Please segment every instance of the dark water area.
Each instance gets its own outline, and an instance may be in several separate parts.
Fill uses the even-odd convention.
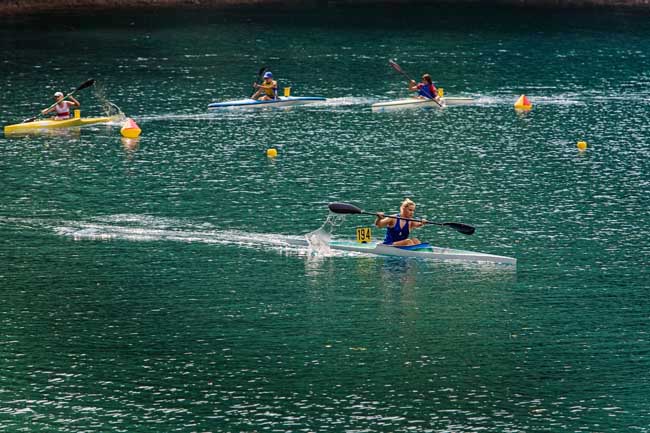
[[[68,91],[92,76],[97,86],[78,92],[83,117],[101,115],[108,100],[143,128],[139,140],[122,139],[118,123],[0,138],[0,430],[32,432],[222,432],[408,432],[650,431],[649,390],[648,211],[650,183],[650,30],[646,15],[626,12],[513,10],[504,8],[394,8],[332,7],[295,11],[259,9],[73,13],[13,17],[0,23],[2,125],[17,123],[49,105],[54,91]],[[516,257],[517,267],[430,261],[312,250],[295,242],[323,225],[331,201],[351,202],[369,211],[395,212],[404,196],[417,202],[416,216],[438,221],[460,221],[478,228],[472,237],[439,227],[420,228],[416,235],[431,244]],[[284,109],[207,111],[207,103],[246,98],[262,65],[296,96],[324,96],[327,102]],[[372,112],[370,104],[407,97],[406,80],[387,65],[394,58],[413,77],[428,71],[447,96],[476,98],[473,105]],[[353,239],[356,227],[371,225],[372,216],[350,215],[333,229],[335,239]],[[515,112],[512,104],[523,93],[534,103],[530,113]],[[276,159],[265,156],[270,147],[278,150]],[[576,148],[578,140],[588,142],[585,152]]]

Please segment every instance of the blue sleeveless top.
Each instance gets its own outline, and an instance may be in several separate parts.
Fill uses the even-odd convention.
[[[383,243],[389,245],[390,245],[397,241],[406,240],[409,236],[409,221],[404,221],[404,225],[402,226],[399,224],[403,221],[399,218],[400,214],[396,214],[397,219],[394,227],[387,227],[386,235]]]
[[[429,99],[433,99],[435,97],[435,93],[437,93],[434,86],[427,83],[419,83],[417,87],[418,89],[418,95],[421,96],[425,97]]]

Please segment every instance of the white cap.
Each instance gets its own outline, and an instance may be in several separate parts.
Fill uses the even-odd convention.
[[[60,97],[64,96],[62,92],[58,91],[54,94],[54,97]]]

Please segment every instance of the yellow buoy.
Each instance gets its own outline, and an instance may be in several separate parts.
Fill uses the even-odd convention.
[[[124,123],[120,131],[122,136],[128,138],[136,138],[141,134],[141,130],[134,120],[130,118],[127,118]]]
[[[437,93],[440,98],[444,97],[444,89],[442,88],[438,88],[437,91]]]
[[[277,155],[277,150],[273,148],[271,148],[267,150],[266,153],[269,158],[275,158]]]
[[[532,109],[532,104],[530,100],[528,99],[526,95],[521,95],[517,100],[514,105],[514,108],[518,110],[528,110]]]
[[[587,148],[587,142],[583,141],[578,141],[577,144],[577,148],[581,151],[585,151]]]
[[[284,87],[284,95],[285,97],[289,97],[291,93],[291,87]]]

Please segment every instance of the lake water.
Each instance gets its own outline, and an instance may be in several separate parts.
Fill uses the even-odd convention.
[[[100,115],[106,100],[117,105],[143,128],[139,141],[121,140],[119,123],[46,134],[0,138],[0,430],[10,432],[650,432],[650,315],[647,229],[650,181],[650,22],[640,13],[458,9],[329,7],[316,10],[145,11],[54,15],[7,19],[1,23],[2,125],[17,123],[50,104],[52,95],[95,77],[97,86],[78,92],[84,116]],[[329,201],[351,202],[368,211],[396,212],[404,196],[418,203],[416,216],[475,225],[472,237],[432,225],[416,231],[419,238],[437,245],[517,257],[517,267],[449,263],[320,252],[289,244],[324,224]],[[291,86],[294,96],[327,96],[327,102],[291,109],[207,112],[207,103],[247,97],[260,67],[269,66],[282,87]],[[369,104],[408,96],[405,80],[387,65],[393,58],[414,78],[428,71],[446,95],[478,98],[471,106],[375,113]],[[357,226],[371,225],[371,216],[351,215],[334,227],[335,238],[353,238]],[[535,105],[529,113],[516,113],[512,104],[525,93]],[[275,160],[265,156],[270,147],[279,151]],[[587,151],[578,151],[576,142],[587,141]]]

